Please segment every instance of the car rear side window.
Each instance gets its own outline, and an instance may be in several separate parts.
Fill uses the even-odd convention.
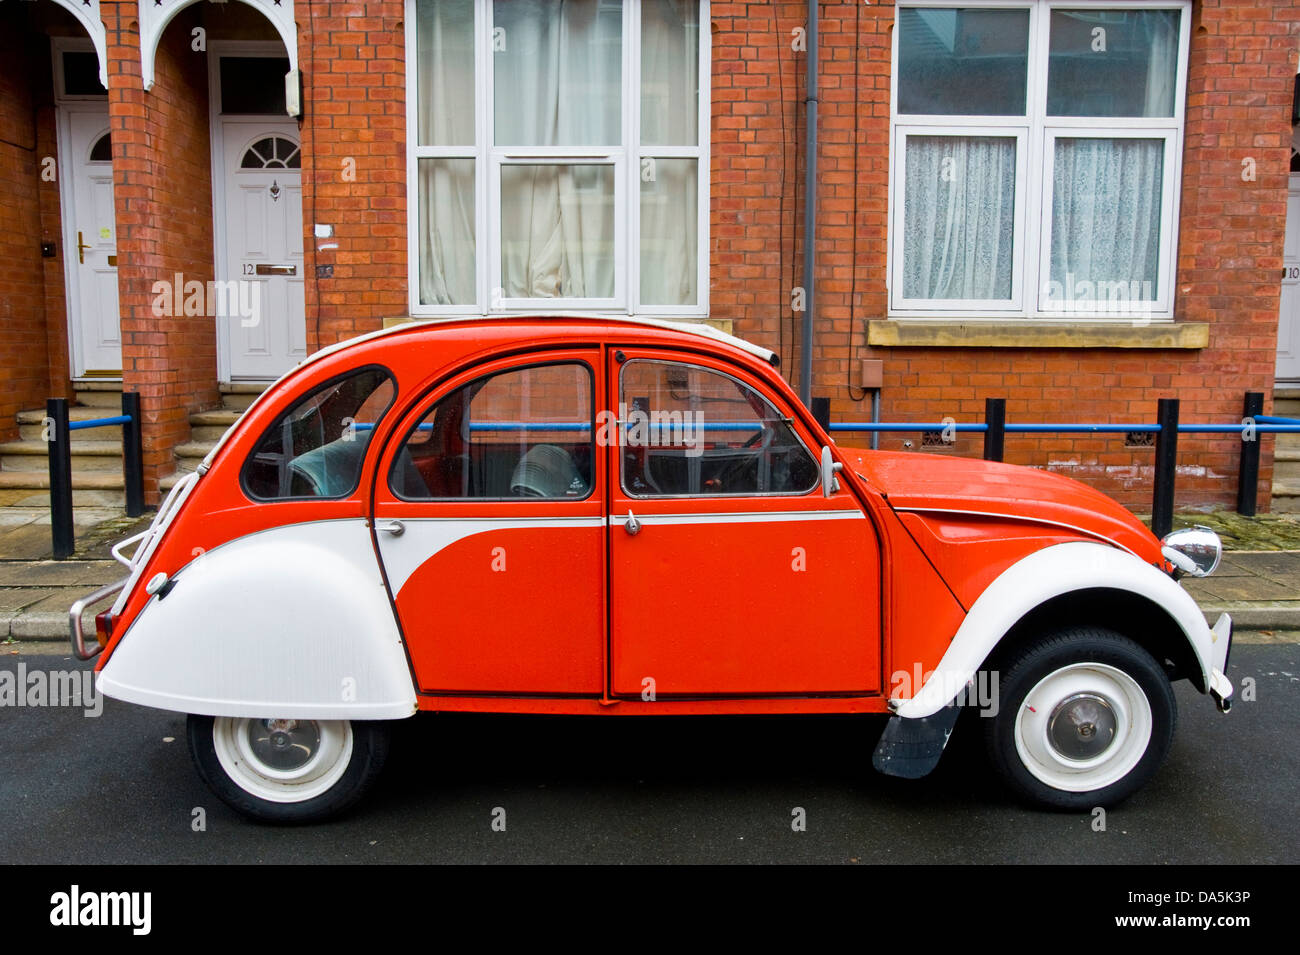
[[[592,372],[583,363],[556,363],[519,368],[474,380],[438,400],[409,435],[393,463],[389,480],[394,494],[403,499],[584,499],[592,492],[594,455]]]
[[[366,451],[375,427],[394,400],[395,386],[391,376],[384,368],[371,366],[354,371],[317,387],[287,410],[265,431],[242,468],[241,478],[245,491],[254,499],[267,500],[347,497],[358,487]]]

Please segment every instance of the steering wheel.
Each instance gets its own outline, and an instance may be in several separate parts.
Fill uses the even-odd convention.
[[[774,433],[774,429],[765,425],[761,425],[759,431],[742,444],[741,448],[748,448],[753,446],[756,441],[763,438],[762,449],[768,447],[773,439]]]
[[[759,453],[752,458],[747,457],[734,461],[728,465],[714,478],[720,489],[725,491],[733,475],[738,473],[743,468],[749,466],[752,460],[756,459],[770,447],[774,440],[776,433],[776,428],[764,425],[759,432],[746,441],[740,448],[745,449],[754,447],[755,443],[761,439],[757,449]]]

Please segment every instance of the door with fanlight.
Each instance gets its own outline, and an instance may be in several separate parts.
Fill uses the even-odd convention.
[[[74,378],[113,378],[122,375],[111,137],[106,106],[68,110],[64,112],[67,160],[61,164],[69,180],[64,193],[65,245],[67,252],[69,325]]]
[[[306,357],[305,304],[300,144],[295,123],[231,123],[224,124],[223,134],[225,159],[224,212],[225,253],[219,277],[227,290],[216,320],[222,324],[226,377],[232,380],[270,380],[278,377]]]

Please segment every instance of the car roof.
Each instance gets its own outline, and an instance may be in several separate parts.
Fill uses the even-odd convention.
[[[568,321],[595,322],[601,324],[623,324],[634,326],[658,328],[702,337],[738,348],[771,364],[775,357],[775,352],[701,322],[687,322],[636,316],[560,316],[501,316],[443,319],[415,320],[340,341],[315,352],[297,365],[295,370],[355,345],[391,335],[441,327],[463,327],[489,321],[495,324],[517,324],[535,332],[539,323],[554,322],[558,325]]]
[[[553,323],[557,330],[574,322],[661,329],[700,337],[737,348],[770,364],[776,364],[775,352],[702,323],[620,315],[610,316],[592,316],[550,315],[544,316],[500,316],[413,320],[336,342],[308,356],[270,385],[254,401],[247,410],[251,411],[285,379],[301,370],[343,350],[384,337],[442,328],[466,328],[478,323],[490,322],[495,325],[516,325],[535,336],[539,328]],[[206,472],[229,435],[229,430],[206,455],[198,470]]]

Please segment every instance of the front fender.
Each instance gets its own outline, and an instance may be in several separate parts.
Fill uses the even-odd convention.
[[[386,719],[410,716],[416,711],[415,690],[402,641],[378,567],[368,526],[362,518],[282,526],[242,537],[207,552],[175,574],[161,597],[153,595],[131,624],[100,673],[99,688],[112,698],[179,712],[216,716],[312,719]]]
[[[1221,672],[1227,650],[1227,637],[1211,630],[1193,599],[1171,577],[1128,552],[1101,543],[1077,541],[1053,545],[1026,556],[1003,571],[975,601],[933,673],[912,698],[897,705],[894,713],[905,719],[929,717],[957,698],[1004,635],[1030,611],[1054,597],[1085,589],[1104,588],[1126,591],[1146,597],[1166,612],[1188,640],[1203,674],[1202,687],[1223,687],[1226,681]]]

